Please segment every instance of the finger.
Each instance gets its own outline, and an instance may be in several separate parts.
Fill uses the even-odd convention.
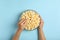
[[[22,22],[26,19],[21,19],[20,22]]]
[[[22,25],[26,23],[26,19],[24,19],[19,23]]]
[[[42,21],[42,18],[39,14],[39,17]]]
[[[25,19],[21,22],[23,23],[26,22],[27,19]]]
[[[40,25],[44,24],[44,22],[41,16],[39,14],[40,20],[40,24],[39,22]]]
[[[42,18],[39,14],[40,22],[41,23]]]
[[[44,23],[43,19],[41,19],[41,23]]]
[[[26,20],[25,20],[21,23],[24,24],[26,23]]]
[[[18,22],[21,23],[23,22],[26,21],[26,19],[22,19]]]
[[[41,28],[44,24],[43,20],[41,20],[40,25]]]

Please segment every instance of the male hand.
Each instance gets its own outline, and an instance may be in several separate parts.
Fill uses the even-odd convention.
[[[18,26],[20,30],[24,30],[24,28],[26,24],[27,19],[21,19],[18,24]]]
[[[38,29],[43,29],[44,22],[42,18],[39,16],[41,18],[40,21]]]

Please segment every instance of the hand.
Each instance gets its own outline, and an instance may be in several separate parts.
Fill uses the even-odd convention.
[[[26,24],[26,20],[28,19],[21,19],[18,24],[19,29],[22,30],[23,30]]]
[[[38,29],[38,40],[46,40],[44,33],[42,29],[43,29],[44,22],[42,18],[40,17],[41,18],[40,23]]]
[[[39,16],[41,18],[38,29],[43,29],[44,22],[42,18]]]

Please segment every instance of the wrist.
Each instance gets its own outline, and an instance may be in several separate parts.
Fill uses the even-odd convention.
[[[38,30],[42,30],[44,28],[38,27]]]
[[[18,28],[18,31],[23,31],[23,30]]]
[[[44,29],[37,29],[42,31]]]

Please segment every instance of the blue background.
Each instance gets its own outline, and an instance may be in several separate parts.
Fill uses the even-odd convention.
[[[44,23],[44,29],[43,27],[44,33],[45,35],[47,40],[60,40],[60,0],[0,0],[0,40],[11,40],[13,36],[16,32],[17,28],[18,28],[17,25],[19,18],[21,12],[28,9],[32,9],[37,11],[42,17],[44,21],[45,25]],[[26,31],[24,30],[21,35],[19,39],[22,40],[37,40],[38,39],[38,35],[37,30],[38,29],[31,31]]]

